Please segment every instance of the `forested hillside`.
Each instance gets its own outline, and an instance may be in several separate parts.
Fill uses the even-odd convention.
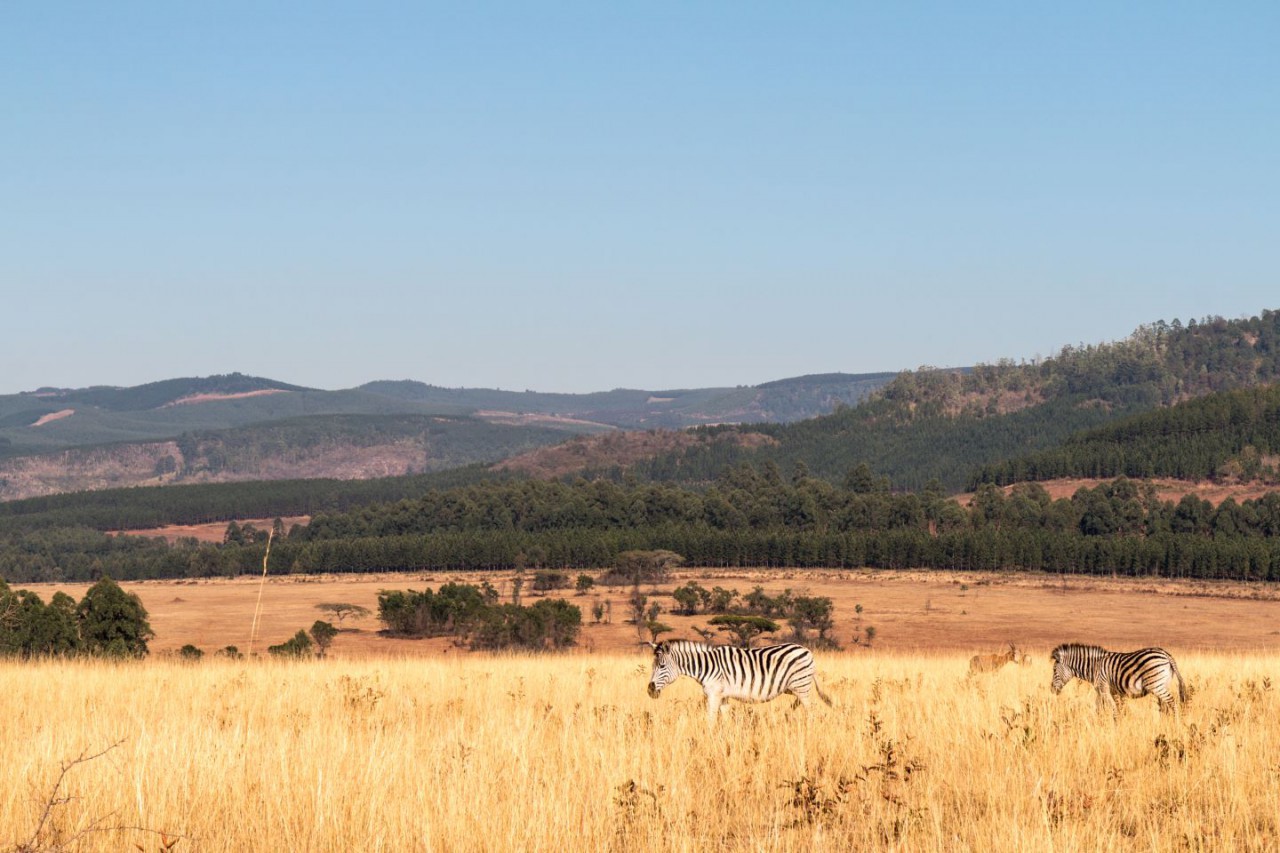
[[[1280,484],[1280,384],[1213,394],[1128,418],[1071,436],[1058,448],[984,467],[973,483],[990,482],[1002,484],[1070,477],[1111,478],[1122,476],[1139,478],[1168,477],[1189,480],[1213,479],[1226,481]]]
[[[745,448],[741,442],[706,442],[629,466],[627,473],[647,480],[692,483],[712,481],[725,466],[745,461],[772,462],[787,470],[802,462],[812,475],[837,483],[860,462],[889,477],[895,488],[918,490],[934,478],[952,492],[972,484],[978,470],[1056,447],[1072,434],[1214,392],[1269,384],[1280,378],[1280,312],[1269,310],[1252,319],[1229,321],[1217,317],[1187,324],[1159,322],[1139,329],[1122,342],[1065,348],[1056,356],[1032,363],[1003,362],[962,371],[924,369],[902,373],[861,405],[807,421],[787,425],[766,424],[713,428],[762,434],[774,440]],[[623,472],[599,465],[587,474],[618,477]]]

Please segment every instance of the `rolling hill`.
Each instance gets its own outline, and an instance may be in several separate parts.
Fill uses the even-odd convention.
[[[1058,355],[1032,363],[1002,362],[966,370],[920,370],[901,373],[860,404],[800,422],[734,425],[694,430],[694,438],[645,458],[613,462],[595,449],[604,445],[600,438],[579,441],[581,465],[574,471],[551,465],[558,475],[617,476],[623,470],[639,480],[701,484],[712,482],[728,468],[744,463],[775,466],[785,474],[801,468],[808,474],[838,483],[860,463],[889,478],[896,489],[920,490],[933,481],[949,492],[973,486],[977,472],[1041,453],[1051,455],[1073,435],[1228,390],[1266,387],[1280,378],[1280,311],[1265,311],[1258,317],[1229,321],[1215,317],[1187,324],[1158,322],[1138,329],[1124,341],[1063,349]],[[533,451],[521,463],[526,470],[538,470],[549,451]]]
[[[567,434],[591,434],[620,430],[676,429],[697,424],[797,420],[855,403],[892,378],[891,373],[827,374],[782,380],[751,387],[656,391],[619,389],[591,394],[563,394],[476,389],[448,389],[413,381],[380,381],[337,392],[313,389],[240,374],[169,380],[128,388],[42,389],[29,393],[0,396],[0,501],[77,490],[137,485],[313,477],[353,479],[422,472],[497,460],[562,441]]]

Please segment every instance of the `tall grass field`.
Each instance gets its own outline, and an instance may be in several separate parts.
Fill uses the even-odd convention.
[[[886,655],[865,651],[818,655],[819,682],[837,705],[792,710],[790,696],[764,705],[735,705],[709,730],[699,685],[683,678],[654,701],[645,694],[651,658],[641,649],[630,655],[478,656],[348,661],[51,662],[0,664],[0,850],[345,851],[638,850],[1273,850],[1280,846],[1280,662],[1275,654],[1174,653],[1194,693],[1178,719],[1159,716],[1153,698],[1129,701],[1117,720],[1096,710],[1091,688],[1077,681],[1053,697],[1048,658],[970,678],[967,655]]]

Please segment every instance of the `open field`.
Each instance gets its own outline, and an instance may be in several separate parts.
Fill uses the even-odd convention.
[[[807,850],[1275,850],[1280,842],[1275,792],[1280,782],[1280,706],[1275,653],[1193,653],[1178,656],[1194,695],[1179,719],[1158,716],[1152,699],[1133,700],[1117,722],[1096,713],[1090,688],[1077,682],[1053,697],[1047,667],[1012,667],[971,680],[961,653],[819,654],[818,676],[837,707],[791,712],[787,698],[759,706],[736,705],[708,732],[698,685],[683,678],[654,702],[644,694],[649,664],[640,653],[543,657],[481,656],[316,661],[84,662],[0,663],[0,712],[9,732],[0,764],[0,848],[71,849],[86,851],[157,850],[168,841],[176,851]]]
[[[788,587],[798,594],[831,596],[835,605],[836,639],[852,652],[943,650],[1000,651],[1009,641],[1040,658],[1061,641],[1086,640],[1118,649],[1162,644],[1173,649],[1235,650],[1280,649],[1280,588],[1268,584],[1012,574],[823,570],[689,570],[658,588],[664,611],[676,607],[669,590],[693,578],[708,589],[716,585],[746,594],[758,584],[773,595]],[[508,597],[512,578],[502,573],[470,574],[438,573],[416,574],[285,576],[269,578],[262,592],[262,617],[253,649],[258,652],[327,616],[314,607],[323,602],[348,602],[368,607],[376,616],[344,622],[330,654],[342,658],[458,653],[449,640],[399,640],[379,636],[376,615],[378,590],[436,587],[448,582],[489,580]],[[121,584],[141,597],[157,635],[150,648],[163,653],[190,643],[210,652],[231,644],[243,651],[250,650],[250,631],[260,583],[255,577]],[[580,652],[634,651],[636,628],[625,621],[628,589],[615,586],[583,596],[561,593],[584,611]],[[677,630],[670,636],[696,638],[691,626],[706,624],[708,616],[678,616],[665,612],[659,618]],[[88,584],[26,584],[46,601],[59,588],[79,600]],[[612,622],[591,625],[591,604],[598,598],[611,604]],[[868,625],[877,629],[872,650],[853,646],[854,635],[863,636]],[[523,602],[536,600],[526,591]]]

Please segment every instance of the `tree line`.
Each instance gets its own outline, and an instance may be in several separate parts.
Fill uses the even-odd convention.
[[[892,493],[887,480],[860,464],[839,485],[808,476],[800,465],[786,477],[774,466],[738,465],[705,491],[649,483],[509,481],[435,490],[415,499],[372,505],[344,513],[322,513],[273,541],[268,570],[273,573],[440,569],[475,570],[527,568],[590,569],[612,565],[623,552],[670,550],[697,567],[766,566],[1003,569],[1261,579],[1280,578],[1280,492],[1241,502],[1228,500],[1217,506],[1189,494],[1178,502],[1160,500],[1151,484],[1122,478],[1053,501],[1039,483],[1018,484],[1009,494],[989,483],[978,488],[967,505],[946,497],[936,485],[919,493]],[[86,529],[33,530],[0,542],[0,576],[19,582],[73,580],[230,576],[261,571],[265,545],[260,531],[232,524],[222,545],[109,535]]]

